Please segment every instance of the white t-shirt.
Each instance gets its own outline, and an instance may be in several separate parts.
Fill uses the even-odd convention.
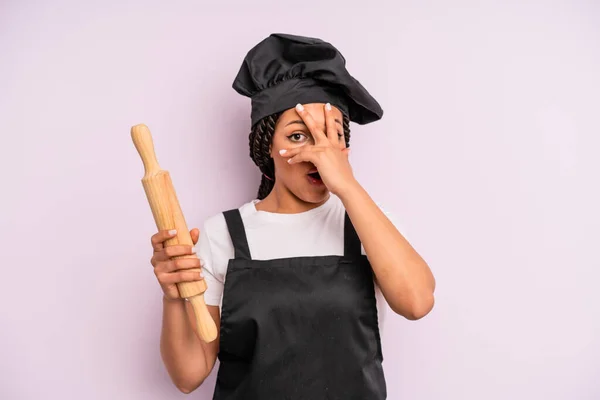
[[[239,209],[246,233],[251,258],[257,260],[309,256],[344,255],[344,226],[345,208],[339,197],[331,194],[328,200],[320,206],[305,212],[290,214],[274,213],[256,210],[255,205],[260,201],[256,199],[242,205]],[[203,273],[208,289],[204,294],[206,305],[222,306],[223,289],[229,260],[234,258],[234,248],[223,213],[219,213],[207,219],[200,231],[200,237],[196,246],[198,257],[204,262]],[[383,298],[378,288],[376,290],[379,313],[381,322],[384,309],[382,305]],[[387,216],[400,231],[399,226],[390,214],[386,212]],[[361,246],[362,255],[366,254],[363,246]]]

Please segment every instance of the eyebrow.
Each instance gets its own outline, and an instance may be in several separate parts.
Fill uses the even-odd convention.
[[[306,124],[301,120],[294,120],[289,122],[285,125],[286,127],[293,124],[300,124],[306,126]],[[342,124],[340,120],[339,119],[335,119],[335,122],[342,126]]]

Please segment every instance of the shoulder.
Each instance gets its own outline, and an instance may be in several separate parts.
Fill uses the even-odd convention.
[[[203,262],[203,272],[204,278],[207,284],[207,289],[204,295],[206,304],[211,305],[220,305],[223,291],[228,262],[234,255],[234,248],[223,212],[219,212],[205,219],[200,229],[200,236],[197,245],[197,254]],[[242,212],[244,208],[254,205],[249,201],[238,208]]]
[[[214,214],[205,219],[203,223],[203,230],[205,235],[212,241],[217,241],[217,242],[229,237],[228,226],[225,217],[225,212],[229,211],[231,210],[225,210]],[[241,213],[242,219],[249,214],[254,207],[256,200],[251,200],[241,205],[236,209]]]

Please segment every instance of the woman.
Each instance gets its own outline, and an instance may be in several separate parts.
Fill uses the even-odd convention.
[[[250,155],[263,174],[257,198],[236,209],[215,215],[207,220],[202,231],[192,228],[191,233],[200,261],[189,259],[171,260],[175,256],[194,253],[195,249],[188,246],[163,246],[164,241],[172,236],[174,232],[159,232],[152,236],[154,270],[164,292],[163,326],[161,340],[161,353],[172,380],[182,392],[189,393],[196,389],[212,371],[218,357],[220,361],[214,399],[274,400],[285,399],[386,399],[386,393],[375,291],[377,286],[392,310],[411,321],[421,318],[432,310],[435,281],[428,266],[357,181],[348,162],[350,121],[365,124],[381,119],[382,111],[377,102],[345,69],[345,59],[332,45],[318,39],[276,33],[261,42],[248,53],[232,87],[252,100]],[[195,336],[193,310],[178,294],[176,282],[206,279],[208,288],[204,298],[220,333],[218,339],[207,345]],[[189,268],[201,268],[204,276],[189,272]]]

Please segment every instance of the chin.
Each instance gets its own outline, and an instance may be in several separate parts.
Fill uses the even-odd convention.
[[[330,194],[326,187],[320,188],[311,187],[307,188],[302,188],[298,191],[294,193],[299,199],[306,203],[315,204],[321,203],[327,200]]]

